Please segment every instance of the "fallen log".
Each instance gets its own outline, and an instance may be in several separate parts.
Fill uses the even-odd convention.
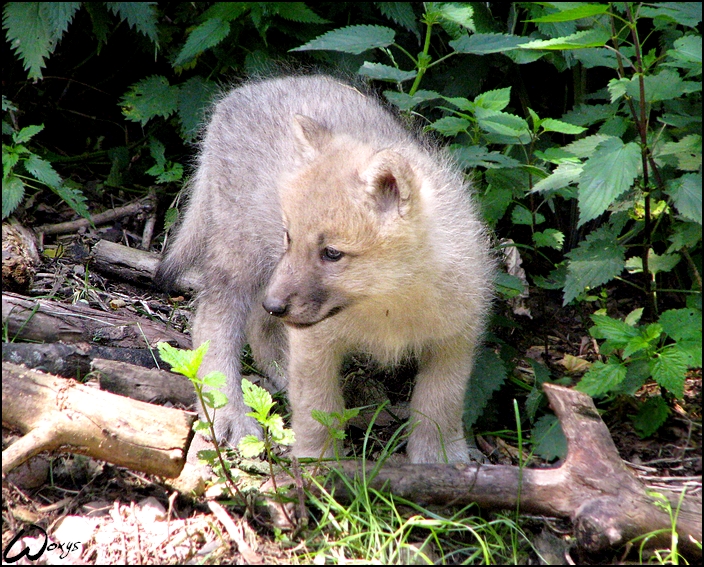
[[[145,403],[112,394],[65,379],[4,362],[2,366],[2,420],[4,425],[22,431],[23,437],[2,452],[2,470],[4,474],[41,452],[61,449],[82,454],[135,470],[166,477],[178,477],[185,463],[187,450],[193,435],[192,425],[196,418],[195,414]]]
[[[349,477],[365,477],[369,488],[387,491],[422,505],[464,505],[474,502],[487,509],[518,509],[522,512],[572,519],[578,544],[588,552],[596,552],[622,545],[637,537],[653,533],[651,544],[670,547],[673,521],[662,503],[620,457],[606,426],[588,395],[556,385],[545,384],[544,389],[559,420],[568,442],[568,455],[560,467],[549,469],[531,469],[508,466],[472,464],[380,466],[356,461],[340,463],[339,471]],[[701,558],[701,548],[691,540],[702,541],[702,493],[686,494],[680,505],[680,492],[664,494],[672,512],[678,511],[676,527],[680,549],[692,557]],[[345,481],[339,478],[334,484],[335,498],[345,502],[351,498]]]
[[[152,284],[152,279],[160,260],[160,255],[129,247],[106,240],[100,240],[93,247],[91,253],[93,267],[100,271],[134,283],[148,286]],[[182,278],[173,283],[174,289],[191,295],[203,287],[196,273],[187,272]]]
[[[12,293],[2,293],[2,318],[11,340],[28,340],[42,342],[56,342],[61,341],[69,343],[84,342],[116,347],[135,348],[155,347],[158,342],[165,341],[181,348],[190,348],[190,338],[184,334],[167,328],[163,325],[134,315],[124,316],[118,312],[107,312],[80,305],[67,305],[47,300],[26,297]]]

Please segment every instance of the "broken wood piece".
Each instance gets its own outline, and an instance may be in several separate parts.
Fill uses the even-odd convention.
[[[64,377],[81,379],[91,371],[91,361],[96,358],[121,361],[147,368],[153,368],[157,366],[153,356],[158,357],[158,352],[145,349],[110,347],[80,343],[67,344],[60,343],[2,343],[2,360],[52,374],[56,374]]]
[[[160,255],[129,247],[106,240],[100,240],[93,247],[91,254],[93,267],[98,270],[118,277],[124,280],[143,285],[151,285],[152,279],[160,260]],[[198,275],[188,272],[173,284],[174,289],[191,295],[202,288]]]
[[[18,292],[26,292],[32,284],[37,268],[41,263],[37,248],[36,237],[32,231],[24,227],[14,220],[10,220],[10,222],[2,224],[2,286],[4,290],[10,290]]]
[[[186,453],[193,434],[192,425],[196,418],[195,414],[136,401],[83,385],[74,381],[46,374],[9,363],[2,362],[2,416],[3,424],[21,431],[25,436],[3,451],[2,470],[5,474],[38,453],[62,448],[71,452],[78,453],[143,472],[168,477],[177,477],[186,461]]]
[[[31,340],[41,342],[54,342],[61,341],[69,343],[84,342],[118,347],[133,348],[155,347],[158,342],[165,341],[182,348],[190,348],[190,338],[184,334],[167,328],[163,325],[132,314],[126,316],[118,312],[107,312],[80,305],[67,305],[48,300],[30,298],[11,293],[2,293],[2,318],[11,340]]]
[[[482,464],[380,466],[377,470],[373,463],[353,462],[340,462],[338,470],[350,478],[364,476],[369,487],[378,490],[385,490],[421,505],[464,505],[475,503],[486,509],[518,509],[522,512],[567,518],[574,522],[576,537],[580,546],[591,553],[622,545],[635,538],[649,534],[655,534],[648,544],[670,547],[672,524],[669,512],[661,507],[661,502],[621,459],[606,426],[601,419],[590,397],[577,391],[546,383],[544,389],[565,433],[568,445],[568,456],[558,468],[535,469]],[[701,549],[690,538],[702,542],[702,494],[686,494],[680,507],[680,493],[665,493],[666,500],[673,512],[679,510],[676,527],[680,549],[691,557],[701,558]],[[335,498],[345,502],[351,498],[345,481],[338,479],[334,484]]]
[[[101,213],[90,215],[90,220],[83,218],[71,221],[55,224],[38,226],[35,230],[38,233],[42,233],[45,235],[73,233],[82,228],[87,228],[91,224],[98,225],[107,223],[117,219],[143,212],[152,210],[154,205],[151,199],[147,197],[117,208],[111,209]]]
[[[167,401],[188,407],[193,405],[195,399],[194,388],[189,379],[184,376],[163,370],[143,368],[129,363],[112,360],[94,359],[91,365],[93,370],[100,374],[99,381],[101,390],[149,403],[162,403]]]

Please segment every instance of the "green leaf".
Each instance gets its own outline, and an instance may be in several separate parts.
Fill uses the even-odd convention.
[[[547,132],[555,132],[572,135],[580,134],[587,130],[585,128],[550,118],[546,118],[541,121],[540,126]]]
[[[621,355],[624,360],[630,357],[634,354],[642,350],[646,350],[655,345],[659,340],[663,328],[658,324],[652,324],[640,329],[638,335],[630,339],[627,343]]]
[[[67,180],[56,186],[51,187],[54,192],[68,205],[77,213],[83,217],[90,220],[90,214],[87,205],[87,199],[80,189],[76,186],[72,186],[73,182],[71,180]]]
[[[328,50],[354,54],[357,55],[374,48],[389,47],[394,41],[395,33],[393,29],[381,26],[369,25],[354,25],[330,31],[300,46],[289,51]]]
[[[657,146],[654,155],[655,159],[665,156],[676,156],[679,169],[687,171],[699,171],[702,165],[702,139],[700,135],[696,134],[690,134],[675,142],[667,142],[661,146]]]
[[[44,125],[43,124],[39,125],[31,125],[23,128],[18,132],[13,133],[13,142],[16,144],[22,144],[28,141],[35,135],[44,129]]]
[[[649,271],[653,274],[661,272],[669,272],[678,264],[681,259],[679,255],[668,254],[658,255],[651,248],[648,252],[648,263]],[[643,273],[642,257],[631,257],[626,262],[626,267],[630,273]]]
[[[120,103],[123,109],[123,113],[129,120],[140,123],[144,126],[152,118],[156,116],[169,117],[178,107],[179,88],[170,86],[166,77],[156,75],[144,79],[133,85],[125,95]]]
[[[212,83],[198,76],[193,76],[179,87],[178,104],[178,114],[183,138],[187,141],[191,141],[195,140],[206,115],[206,109],[208,108],[216,90],[216,86]]]
[[[666,311],[661,314],[658,321],[667,335],[677,341],[690,339],[702,341],[702,312],[697,310],[686,308]]]
[[[695,90],[701,90],[701,82],[697,85],[683,80],[677,72],[670,69],[664,69],[656,75],[647,75],[643,77],[645,100],[649,103],[677,98],[688,92]],[[636,74],[626,84],[626,93],[637,101],[640,101],[640,85],[639,78]]]
[[[575,387],[576,390],[583,392],[593,397],[600,397],[617,388],[625,378],[627,369],[626,365],[617,362],[610,359],[606,364],[600,361],[594,362],[591,367]]]
[[[394,82],[401,82],[413,79],[417,76],[417,71],[404,71],[384,64],[368,62],[364,62],[358,71],[358,74],[369,77],[376,80],[382,80]]]
[[[481,415],[483,410],[495,391],[501,387],[507,378],[507,370],[501,358],[494,352],[487,348],[481,348],[478,352],[465,396],[463,420],[466,429],[470,429]]]
[[[668,182],[666,191],[670,196],[681,215],[690,220],[702,225],[702,180],[701,173],[689,173]]]
[[[515,49],[529,41],[529,38],[515,35],[494,33],[488,34],[477,33],[468,36],[464,36],[459,39],[448,42],[457,52],[469,54],[483,55],[493,53],[498,53]]]
[[[384,96],[393,104],[401,110],[409,110],[421,103],[440,98],[442,98],[441,94],[431,91],[419,90],[412,96],[405,93],[393,91],[384,91]]]
[[[670,411],[665,400],[660,396],[655,396],[648,399],[645,403],[641,405],[637,414],[631,417],[635,429],[638,435],[642,438],[646,438],[654,434],[666,421]]]
[[[202,383],[209,388],[215,389],[224,387],[227,383],[227,379],[224,373],[219,371],[212,371],[204,376],[202,379]],[[196,364],[193,364],[194,370],[198,370],[200,366],[200,363]]]
[[[531,192],[536,193],[560,189],[569,185],[577,182],[582,172],[583,168],[581,163],[564,162],[558,165],[549,176],[537,182],[533,187]]]
[[[667,53],[668,57],[671,61],[670,65],[676,66],[690,71],[692,75],[700,75],[702,72],[702,39],[700,35],[697,36],[685,36],[675,41],[673,45],[674,49],[668,50]]]
[[[599,314],[594,314],[590,316],[595,325],[590,329],[590,333],[594,338],[601,339],[609,339],[616,345],[625,345],[630,340],[639,335],[639,331],[634,327],[623,321]]]
[[[601,134],[595,134],[575,141],[563,147],[564,150],[580,158],[590,158],[595,152],[597,147],[604,141],[612,139],[614,137]]]
[[[555,229],[549,228],[542,232],[535,232],[533,235],[533,241],[537,247],[548,247],[557,250],[562,250],[565,237],[563,233]]]
[[[190,32],[184,45],[173,64],[176,67],[180,67],[189,62],[208,49],[218,44],[230,34],[230,23],[217,18],[210,18]]]
[[[30,154],[24,162],[24,166],[30,174],[43,183],[54,189],[58,188],[62,182],[61,178],[50,163],[35,154]]]
[[[454,117],[444,117],[432,123],[429,127],[445,136],[454,136],[461,132],[466,131],[471,125],[470,121],[466,119]]]
[[[463,167],[468,168],[484,167],[485,168],[516,168],[520,166],[520,162],[497,151],[488,151],[486,146],[467,146],[456,144],[450,146],[449,150],[454,159]]]
[[[580,31],[565,37],[560,37],[547,40],[539,40],[531,41],[520,46],[521,49],[558,50],[580,49],[591,47],[602,47],[611,39],[610,34],[607,30],[600,28]]]
[[[608,13],[609,6],[605,4],[589,4],[584,3],[574,8],[570,8],[544,16],[525,21],[540,23],[548,23],[572,21],[598,15]],[[563,3],[555,3],[552,7],[560,9]],[[571,5],[569,3],[565,3],[566,7]]]
[[[609,281],[620,274],[625,266],[625,247],[617,241],[615,233],[608,229],[599,229],[589,235],[586,240],[581,242],[578,247],[566,254],[570,261],[568,265],[567,275],[565,283],[563,305],[567,304],[587,288],[593,288]]]
[[[106,2],[106,5],[110,11],[119,16],[121,20],[126,21],[131,28],[135,28],[154,43],[158,45],[157,23],[156,2]]]
[[[680,399],[683,397],[684,384],[689,361],[687,355],[674,347],[674,345],[670,345],[664,349],[652,359],[650,361],[650,371],[653,378],[658,384],[666,389]]]
[[[226,395],[218,389],[210,389],[212,390],[202,392],[203,402],[209,407],[217,410],[227,405],[228,399]]]
[[[249,406],[251,408],[257,413],[262,416],[267,416],[275,404],[273,401],[271,396],[268,391],[254,384],[250,381],[244,378],[243,377],[241,385],[245,405]]]
[[[175,348],[165,342],[159,342],[157,346],[160,356],[163,361],[171,366],[171,371],[177,373],[181,374],[191,379],[195,377],[205,355],[209,347],[209,341],[206,341],[195,350],[181,349]]]
[[[475,110],[475,116],[480,127],[485,131],[492,134],[497,134],[510,138],[514,143],[527,144],[530,142],[531,138],[530,130],[526,121],[522,118],[515,115],[478,107]]]
[[[435,8],[442,18],[459,25],[472,31],[476,31],[473,20],[473,7],[468,3],[459,3],[449,2],[436,4]]]
[[[502,111],[509,104],[511,87],[505,87],[507,88],[498,89],[484,92],[474,98],[474,105],[491,110],[498,111]]]
[[[13,174],[11,173],[3,176],[2,183],[2,218],[3,220],[13,213],[22,201],[24,196],[24,184],[21,179]]]
[[[415,15],[412,7],[412,3],[408,2],[376,2],[374,3],[384,16],[397,24],[414,33],[418,36],[418,28]]]
[[[625,144],[618,138],[609,138],[598,146],[593,156],[586,161],[580,180],[578,198],[580,212],[579,227],[590,220],[594,219],[607,210],[617,197],[630,188],[637,174],[640,163],[640,149],[637,144],[632,142]]]
[[[640,16],[660,19],[673,22],[695,29],[702,20],[702,6],[701,2],[661,2],[650,6],[644,5],[640,10]]]
[[[556,459],[564,459],[567,455],[567,441],[558,419],[553,415],[544,415],[539,418],[532,429],[531,437],[534,448],[534,452],[540,457],[548,461]]]
[[[525,285],[521,278],[502,272],[500,272],[495,276],[494,283],[497,293],[498,293],[505,298],[512,298],[521,295],[525,290]]]
[[[323,24],[330,23],[329,21],[319,16],[303,2],[279,2],[275,3],[277,15],[285,19],[301,23],[316,24]]]
[[[541,224],[545,221],[545,217],[539,213],[533,213],[525,207],[519,205],[514,208],[512,215],[512,223],[520,225],[527,225],[532,226]]]
[[[238,444],[238,449],[242,457],[250,459],[256,457],[265,451],[265,443],[253,435],[247,435],[242,438]]]

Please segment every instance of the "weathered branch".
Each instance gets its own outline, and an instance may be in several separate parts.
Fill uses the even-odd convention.
[[[105,312],[79,305],[65,305],[50,301],[25,297],[10,293],[2,293],[2,312],[3,324],[7,326],[9,336],[13,341],[18,339],[45,342],[63,341],[68,343],[83,342],[130,348],[154,347],[160,341],[166,341],[176,345],[180,348],[190,348],[190,339],[186,335],[166,328],[162,325],[136,316],[125,317],[118,313]]]
[[[90,220],[83,218],[67,222],[49,225],[43,225],[36,228],[35,231],[47,235],[73,233],[77,231],[81,228],[87,228],[92,223],[96,225],[104,224],[112,221],[116,219],[146,211],[150,211],[153,207],[153,202],[147,198],[131,203],[90,216]]]
[[[597,551],[623,544],[636,537],[660,530],[665,530],[652,540],[653,544],[669,546],[671,523],[670,517],[635,474],[621,459],[613,442],[590,397],[582,393],[555,385],[545,385],[544,389],[559,419],[568,442],[568,456],[560,467],[552,469],[532,469],[495,465],[408,465],[373,469],[373,465],[356,462],[343,462],[340,470],[347,476],[366,476],[369,486],[376,489],[384,488],[394,494],[423,505],[464,505],[474,502],[487,509],[514,509],[518,506],[522,512],[569,518],[574,522],[578,541],[587,551]],[[677,528],[680,547],[692,556],[701,557],[701,549],[692,543],[689,535],[698,541],[702,540],[701,494],[686,495],[679,512]],[[335,496],[343,501],[350,498],[344,481],[335,482]],[[665,494],[673,510],[677,509],[679,493]]]
[[[144,403],[108,393],[68,380],[4,362],[2,366],[2,423],[20,431],[26,435],[3,451],[2,467],[3,475],[38,453],[62,448],[136,470],[168,477],[178,476],[185,462],[187,450],[193,434],[192,426],[195,415],[178,410]]]
[[[151,285],[153,276],[159,263],[160,255],[104,240],[100,240],[92,249],[92,266],[98,270],[118,277],[124,280],[144,285]],[[173,288],[191,295],[201,288],[198,276],[193,273],[187,273],[175,283]]]

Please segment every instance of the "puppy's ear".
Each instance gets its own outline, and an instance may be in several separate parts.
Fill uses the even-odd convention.
[[[321,124],[307,116],[296,114],[293,119],[293,131],[297,149],[304,158],[311,159],[318,155],[329,142],[332,136],[330,131]]]
[[[406,158],[392,150],[382,150],[373,156],[371,163],[361,177],[365,183],[367,194],[371,197],[378,212],[382,214],[397,214],[403,217],[408,215],[415,208],[419,198],[420,182],[416,172]]]

